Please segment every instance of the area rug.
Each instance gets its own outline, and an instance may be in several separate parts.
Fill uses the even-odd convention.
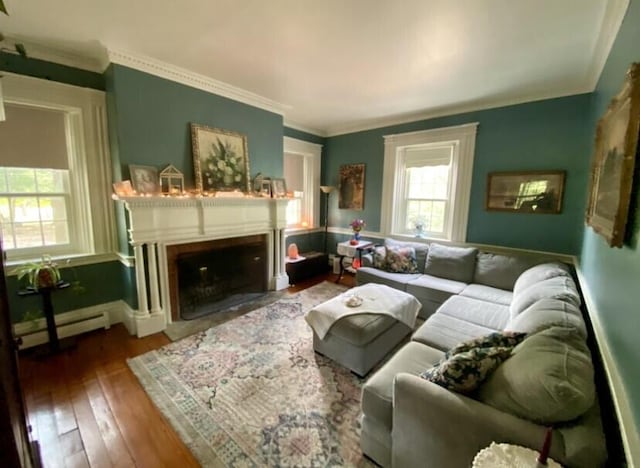
[[[304,320],[304,312],[344,291],[345,287],[325,282],[294,295],[286,296],[276,302],[215,327],[127,361],[149,395],[202,465],[207,467],[222,466],[244,467],[255,466],[300,467],[323,466],[375,466],[362,455],[359,443],[360,396],[362,380],[328,359],[314,353],[312,345],[312,332]]]
[[[176,321],[168,325],[164,332],[173,342],[198,332],[206,330],[214,326],[224,323],[248,312],[272,303],[276,301],[285,295],[287,291],[271,291],[256,299],[229,307],[224,310],[218,311],[209,315],[190,320],[182,320]]]

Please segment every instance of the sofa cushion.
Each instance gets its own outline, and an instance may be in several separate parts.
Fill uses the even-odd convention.
[[[383,246],[378,246],[373,249],[372,255],[372,267],[380,269],[385,269],[386,265],[386,248]]]
[[[367,283],[376,283],[383,284],[402,291],[406,291],[406,285],[411,281],[420,277],[421,275],[417,273],[413,274],[393,273],[371,267],[360,267],[356,273],[356,284],[361,285]]]
[[[442,245],[431,242],[425,264],[424,273],[429,275],[461,282],[471,283],[473,278],[477,253],[477,249],[473,248],[467,248]]]
[[[509,306],[513,298],[513,292],[489,286],[478,284],[470,284],[459,294],[462,296],[467,297],[493,303]]]
[[[514,317],[538,301],[545,298],[557,299],[568,302],[579,307],[581,302],[579,294],[572,278],[565,276],[558,276],[535,283],[521,292],[515,293],[513,300],[510,306],[511,316]]]
[[[421,272],[424,270],[425,262],[429,248],[429,245],[424,243],[414,242],[397,241],[390,238],[386,238],[384,243],[386,247],[411,247],[415,249],[416,255],[416,259],[418,271]]]
[[[423,378],[454,392],[468,394],[476,390],[485,379],[505,360],[511,355],[512,347],[475,347],[449,356],[419,375]]]
[[[458,344],[467,340],[488,334],[497,330],[476,324],[447,315],[438,312],[430,317],[412,336],[412,340],[445,351],[450,349]]]
[[[504,329],[528,333],[535,333],[544,329],[553,326],[574,327],[582,337],[586,339],[587,335],[587,329],[581,312],[579,308],[569,302],[551,298],[545,298],[536,302],[519,314],[509,320]]]
[[[558,262],[553,262],[549,263],[544,263],[532,267],[523,272],[518,278],[513,288],[514,294],[520,294],[526,289],[535,284],[548,279],[560,276],[570,277],[569,269],[566,265]]]
[[[497,254],[485,252],[478,252],[473,279],[472,282],[492,287],[512,291],[516,281],[523,272],[530,268],[534,261],[530,258]]]
[[[464,283],[443,278],[427,275],[420,275],[415,278],[407,282],[406,291],[414,296],[421,302],[425,300],[442,303],[452,296],[460,293],[467,285]]]
[[[507,306],[456,295],[451,297],[441,306],[436,313],[449,316],[468,322],[495,330],[502,330],[508,322],[510,317],[509,310]]]
[[[498,367],[480,388],[477,395],[480,400],[502,411],[542,424],[553,424],[573,420],[586,412],[595,401],[594,371],[589,351],[584,340],[574,328],[552,327],[528,337],[514,349],[511,357]]]
[[[436,364],[442,357],[444,353],[430,347],[410,341],[395,354],[376,372],[367,380],[363,387],[361,405],[363,414],[386,426],[391,432],[392,424],[392,392],[394,379],[397,374],[403,372],[409,373],[417,376],[427,368]]]
[[[417,273],[418,271],[415,249],[412,247],[390,247],[386,247],[386,255],[384,267],[386,271],[398,273]]]

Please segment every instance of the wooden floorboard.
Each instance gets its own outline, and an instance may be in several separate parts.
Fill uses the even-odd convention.
[[[123,467],[198,467],[198,463],[189,450],[150,399],[126,363],[127,359],[164,346],[171,341],[162,333],[142,338],[131,337],[121,323],[108,330],[99,330],[78,336],[74,347],[53,356],[37,357],[35,350],[26,350],[20,354],[20,376],[28,413],[26,418],[32,429],[32,438],[39,443],[45,468]],[[288,293],[295,293],[326,280],[334,281],[337,275],[327,274],[310,279],[288,288]],[[340,283],[349,286],[354,286],[354,277],[347,273]]]

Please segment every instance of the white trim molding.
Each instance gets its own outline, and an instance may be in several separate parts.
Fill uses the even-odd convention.
[[[395,207],[399,205],[401,195],[397,193],[397,178],[400,162],[400,154],[406,147],[444,143],[451,144],[453,149],[451,167],[451,220],[446,230],[444,239],[453,242],[465,242],[466,238],[472,176],[475,151],[475,142],[478,122],[463,125],[432,129],[384,136],[385,151],[384,156],[383,184],[381,214],[381,230],[384,235],[393,235]]]
[[[105,55],[102,62],[102,69],[106,70],[110,63],[118,64],[159,77],[224,97],[271,112],[282,115],[291,107],[251,92],[214,79],[209,77],[171,64],[157,59],[132,52],[105,47]]]
[[[579,260],[574,256],[574,265],[582,291],[586,307],[593,329],[603,363],[614,405],[619,426],[627,463],[630,468],[640,467],[640,428],[636,425],[633,413],[629,403],[632,397],[627,392],[615,360],[608,344],[608,339],[603,328],[596,304],[590,291],[588,284],[580,267]]]
[[[284,136],[283,139],[283,149],[284,153],[291,153],[303,157],[304,179],[303,185],[304,189],[304,203],[303,214],[309,224],[312,228],[320,226],[320,187],[321,165],[322,145]]]

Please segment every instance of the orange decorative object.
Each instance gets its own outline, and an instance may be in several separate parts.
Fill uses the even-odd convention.
[[[359,258],[354,258],[352,262],[352,267],[355,269],[357,269],[361,267],[361,263]]]
[[[291,259],[297,259],[299,255],[299,253],[297,245],[294,243],[293,243],[288,246],[288,257]]]

